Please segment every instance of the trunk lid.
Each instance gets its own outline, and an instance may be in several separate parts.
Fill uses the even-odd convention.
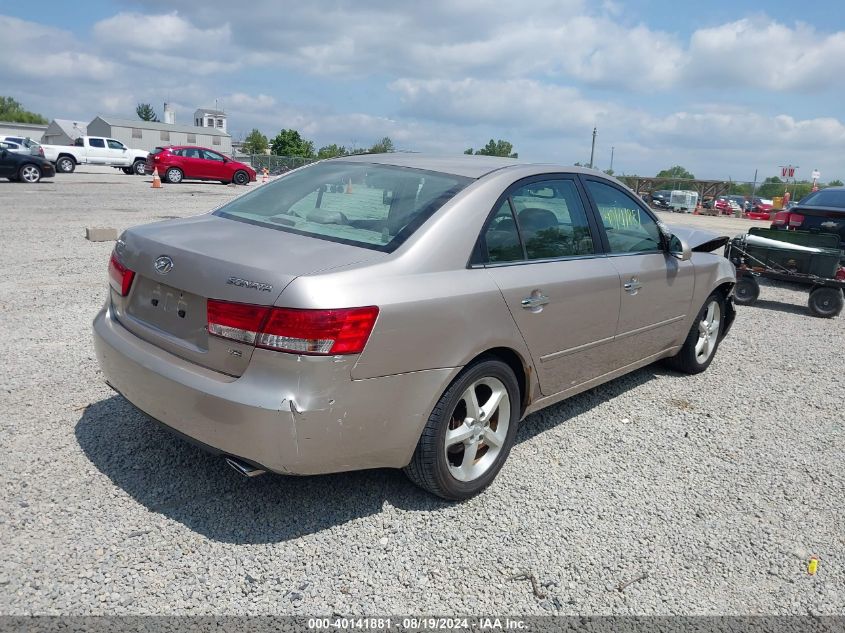
[[[845,242],[845,209],[837,208],[821,208],[801,207],[800,205],[790,210],[790,213],[802,215],[804,218],[800,226],[794,227],[800,230],[813,231],[836,234],[840,236],[840,242]]]
[[[255,349],[249,345],[208,335],[206,304],[208,298],[258,305],[273,305],[287,285],[297,277],[386,256],[379,252],[289,233],[209,215],[156,223],[128,229],[118,247],[122,262],[136,274],[127,298],[112,291],[112,303],[117,319],[137,336],[173,354],[208,368],[234,376],[242,375]]]

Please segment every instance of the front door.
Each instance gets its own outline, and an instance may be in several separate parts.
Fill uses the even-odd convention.
[[[107,160],[109,165],[126,166],[130,166],[130,162],[129,155],[126,147],[119,141],[112,139],[107,139]]]
[[[226,164],[226,160],[222,155],[210,150],[202,150],[203,160],[199,162],[203,162],[202,171],[203,173],[202,178],[218,180],[228,180],[231,176],[227,173]]]
[[[573,176],[519,181],[509,190],[484,232],[480,250],[484,264],[500,289],[516,324],[531,353],[543,395],[550,395],[566,390],[612,370],[605,350],[611,346],[617,325],[620,300],[620,278],[613,264],[601,253],[595,226],[588,217],[579,187]]]
[[[614,353],[620,367],[642,360],[659,353],[672,346],[682,337],[684,325],[690,309],[694,286],[694,268],[691,261],[682,262],[668,253],[664,243],[665,238],[657,223],[656,218],[631,195],[610,183],[585,177],[584,182],[602,225],[602,236],[609,259],[621,278],[620,311]]]

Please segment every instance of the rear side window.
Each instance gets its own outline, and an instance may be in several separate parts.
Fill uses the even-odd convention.
[[[485,233],[485,240],[487,251],[487,260],[492,263],[509,262],[523,260],[524,256],[522,245],[510,204],[507,198],[502,204],[490,223]]]
[[[94,138],[90,138],[92,139],[89,139],[89,145],[90,147],[101,148],[105,148],[105,143],[103,139]]]
[[[511,197],[519,229],[523,239],[528,259],[543,259],[594,254],[594,246],[587,219],[585,209],[574,181],[565,179],[529,183],[519,188],[512,193]]]
[[[472,179],[446,174],[384,165],[335,161],[328,161],[301,169],[232,201],[214,213],[219,216],[281,230],[391,253],[423,224],[425,220],[469,183]]]

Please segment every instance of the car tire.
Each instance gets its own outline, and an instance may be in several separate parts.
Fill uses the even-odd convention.
[[[57,159],[56,164],[56,168],[58,172],[63,173],[70,173],[74,172],[76,166],[76,162],[73,158],[66,156],[62,156]]]
[[[746,275],[738,279],[735,288],[734,293],[735,303],[739,305],[751,305],[757,301],[760,291],[760,287],[758,281],[753,277]]]
[[[134,173],[135,175],[142,176],[146,175],[146,162],[142,160],[136,160],[133,164],[131,169],[126,173]]]
[[[246,171],[240,170],[234,174],[232,182],[237,185],[243,186],[248,185],[250,181],[249,176]]]
[[[845,298],[843,298],[843,291],[838,288],[822,286],[814,289],[810,292],[808,300],[808,307],[813,315],[822,318],[833,318],[841,313],[845,304]]]
[[[122,170],[124,174],[129,175],[133,175],[133,169],[129,167],[124,167],[120,169]]]
[[[41,168],[33,164],[25,164],[18,170],[17,179],[22,182],[33,184],[40,181],[42,174]]]
[[[178,184],[182,182],[184,175],[180,169],[176,168],[168,168],[165,173],[165,180],[172,184]]]
[[[434,495],[453,501],[465,500],[481,492],[493,481],[507,458],[514,441],[520,416],[520,391],[514,372],[506,363],[494,358],[485,358],[467,367],[455,379],[436,404],[424,428],[411,461],[403,470],[411,481]]]
[[[697,374],[706,370],[714,358],[721,339],[725,314],[725,303],[722,294],[718,292],[714,292],[707,298],[695,319],[681,349],[675,356],[665,359],[665,364],[672,369],[687,374]]]

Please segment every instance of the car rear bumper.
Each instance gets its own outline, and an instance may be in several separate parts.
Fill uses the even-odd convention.
[[[245,373],[237,378],[206,369],[162,350],[129,332],[115,319],[107,305],[95,318],[93,325],[96,354],[107,383],[140,410],[165,425],[216,452],[237,457],[273,472],[296,474],[315,474],[378,467],[401,467],[409,463],[423,427],[435,403],[460,368],[421,371],[363,380],[352,380],[349,372],[357,357],[312,357],[256,350]]]

